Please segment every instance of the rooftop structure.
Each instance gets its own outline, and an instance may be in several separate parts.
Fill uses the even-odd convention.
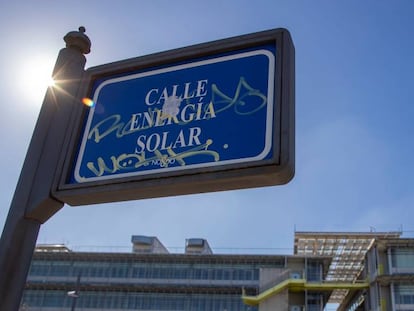
[[[132,251],[135,253],[148,253],[167,254],[168,252],[167,248],[159,241],[157,237],[149,236],[137,235],[135,235],[131,237],[131,241],[133,245]]]
[[[398,239],[402,232],[295,232],[294,243],[294,254],[306,256],[307,255],[314,255],[327,256],[332,258],[326,278],[327,282],[340,282],[353,283],[357,280],[364,267],[364,259],[368,251],[373,245],[376,240],[380,240],[392,238]],[[347,290],[335,290],[330,299],[329,303],[340,303],[347,294]]]

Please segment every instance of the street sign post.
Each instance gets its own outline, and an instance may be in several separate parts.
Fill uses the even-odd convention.
[[[78,100],[76,96],[78,92],[81,80],[85,72],[84,68],[86,61],[84,54],[89,53],[91,42],[85,34],[85,28],[80,26],[79,31],[69,32],[64,38],[67,46],[59,52],[53,72],[53,77],[57,85],[48,89],[41,108],[39,115],[15,191],[0,241],[0,311],[18,311],[19,307],[39,231],[42,224],[63,207],[64,203],[60,201],[51,195],[54,180],[60,169],[59,164],[62,154],[65,149],[65,137]]]
[[[85,87],[81,96],[87,104],[74,121],[67,154],[63,158],[63,174],[57,182],[54,194],[61,201],[76,205],[194,193],[275,185],[287,183],[294,176],[294,49],[288,32],[283,29],[272,30],[198,45],[104,65],[88,69],[84,83]]]

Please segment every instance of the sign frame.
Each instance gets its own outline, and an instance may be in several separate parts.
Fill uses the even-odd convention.
[[[295,64],[294,47],[289,33],[286,29],[280,28],[191,46],[106,64],[86,69],[77,98],[89,97],[95,81],[116,75],[128,75],[132,72],[149,70],[176,64],[196,62],[198,60],[272,44],[276,47],[275,56],[273,95],[273,109],[273,129],[272,146],[276,151],[270,159],[224,165],[201,167],[179,170],[88,181],[81,183],[74,183],[70,181],[80,142],[84,133],[85,119],[88,115],[88,107],[79,103],[70,121],[70,125],[65,138],[64,149],[59,162],[61,169],[57,171],[52,192],[53,197],[70,205],[81,205],[160,197],[228,190],[251,188],[285,184],[293,178],[295,163]]]

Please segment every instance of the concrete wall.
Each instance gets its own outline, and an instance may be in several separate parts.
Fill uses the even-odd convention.
[[[260,291],[266,290],[267,289],[289,278],[289,270],[287,269],[273,268],[261,268],[260,271]]]
[[[262,302],[259,307],[259,311],[288,311],[289,309],[289,300],[288,302],[289,295],[288,290],[284,290],[284,291]]]

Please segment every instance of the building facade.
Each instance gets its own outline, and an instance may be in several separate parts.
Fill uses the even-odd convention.
[[[377,240],[369,250],[366,255],[363,272],[360,277],[368,279],[370,283],[369,289],[356,292],[349,296],[344,302],[339,310],[342,311],[365,310],[380,311],[414,311],[414,239],[389,237]]]
[[[169,253],[156,237],[134,236],[132,240],[133,244],[133,253],[110,253],[74,252],[61,245],[49,246],[38,246],[33,258],[21,306],[21,310],[34,311],[95,310],[184,310],[234,311],[279,310],[323,310],[329,297],[329,292],[316,290],[306,292],[286,286],[270,298],[246,304],[242,296],[253,298],[275,285],[287,280],[297,279],[321,282],[326,274],[331,258],[318,256],[272,255],[235,255],[213,254],[207,241],[203,239],[187,239],[186,244],[186,251],[182,254]]]
[[[326,284],[333,281],[338,283],[343,282],[356,285],[343,290],[333,290],[329,301],[339,303],[337,311],[414,311],[414,238],[400,238],[401,232],[391,232],[345,233],[297,232],[295,236],[295,253],[303,255],[308,254],[318,254],[332,257],[332,261],[325,279]]]
[[[62,245],[38,245],[33,258],[20,310],[33,311],[52,311],[75,310],[82,311],[105,310],[118,311],[122,310],[219,311],[323,311],[328,303],[337,303],[337,311],[414,311],[414,239],[400,239],[400,233],[335,233],[295,232],[294,255],[241,255],[213,254],[206,239],[187,239],[184,253],[170,253],[156,237],[132,236],[132,253],[75,252]]]

